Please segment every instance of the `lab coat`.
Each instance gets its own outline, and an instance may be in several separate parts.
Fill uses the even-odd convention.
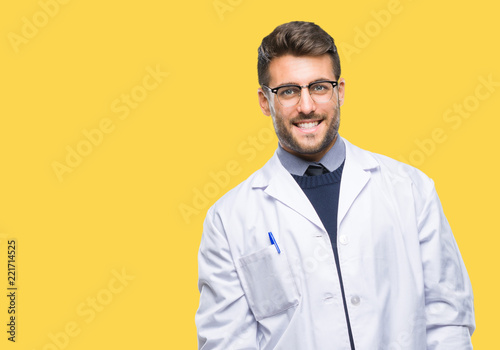
[[[219,349],[349,350],[350,346],[339,280],[329,236],[315,210],[301,188],[282,165],[276,154],[263,167],[225,195],[208,210],[198,256],[200,301],[196,317],[199,350]],[[344,139],[346,146],[346,158],[341,182],[338,215],[338,253],[354,342],[357,350],[440,349],[458,350],[472,349],[470,337],[475,328],[472,288],[461,255],[444,214],[432,180],[417,169],[383,156],[360,149]],[[268,232],[272,232],[280,251],[270,241]]]

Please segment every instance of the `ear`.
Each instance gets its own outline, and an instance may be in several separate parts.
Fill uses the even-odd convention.
[[[339,105],[342,106],[344,102],[345,88],[345,80],[344,78],[340,78],[338,82],[339,101]]]
[[[262,111],[264,115],[269,116],[271,115],[271,109],[269,105],[269,101],[261,87],[258,90],[259,104]]]

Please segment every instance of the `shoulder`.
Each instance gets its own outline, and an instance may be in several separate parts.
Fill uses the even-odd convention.
[[[388,180],[393,184],[402,183],[410,184],[417,195],[426,197],[434,188],[434,184],[433,180],[420,170],[414,167],[384,155],[368,151],[358,147],[350,143],[344,139],[347,151],[346,160],[350,157],[360,161],[364,164],[371,164],[371,169],[372,175]]]

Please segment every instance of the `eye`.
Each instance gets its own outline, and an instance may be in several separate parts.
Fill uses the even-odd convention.
[[[278,90],[278,93],[279,97],[288,98],[290,98],[296,96],[300,93],[300,90],[298,88],[294,87],[283,87]]]
[[[328,83],[317,83],[310,86],[310,91],[311,93],[320,94],[326,93],[332,89],[332,85]]]

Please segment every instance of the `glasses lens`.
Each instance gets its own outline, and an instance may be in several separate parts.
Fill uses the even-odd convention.
[[[301,91],[300,87],[294,86],[283,86],[278,89],[277,94],[278,99],[280,103],[284,106],[292,106],[296,104],[297,104],[300,99],[300,95]]]
[[[313,100],[318,103],[325,103],[329,101],[332,97],[334,88],[332,84],[328,82],[321,82],[313,84],[309,86],[309,92]]]

